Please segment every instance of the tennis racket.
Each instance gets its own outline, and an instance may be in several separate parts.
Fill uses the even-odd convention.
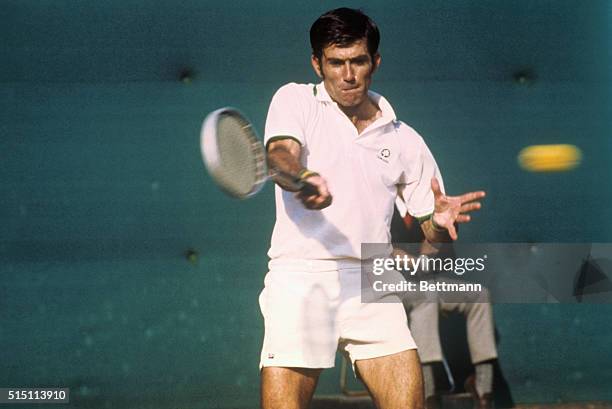
[[[201,152],[204,163],[213,180],[224,192],[233,197],[243,199],[253,196],[259,192],[269,178],[275,178],[293,190],[300,191],[310,195],[319,194],[316,186],[304,181],[297,176],[272,168],[268,169],[265,150],[263,145],[250,121],[238,109],[226,107],[214,111],[207,115],[202,126],[200,138]]]

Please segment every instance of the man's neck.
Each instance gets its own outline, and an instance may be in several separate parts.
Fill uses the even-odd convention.
[[[381,117],[382,113],[378,106],[368,97],[362,103],[355,107],[345,107],[338,105],[342,111],[356,127],[360,133],[377,119]]]

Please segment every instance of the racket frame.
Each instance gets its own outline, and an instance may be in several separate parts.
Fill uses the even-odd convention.
[[[245,115],[237,109],[232,107],[225,107],[216,110],[207,115],[202,126],[200,138],[200,144],[202,157],[206,167],[218,186],[226,193],[231,196],[241,199],[246,199],[258,193],[263,187],[268,177],[268,170],[265,152],[262,142],[259,140],[257,132]],[[224,184],[219,182],[222,178],[221,163],[221,156],[219,152],[218,137],[218,123],[223,116],[229,116],[237,120],[242,123],[245,130],[245,135],[249,140],[255,168],[255,181],[249,191],[245,194],[238,193],[227,188]]]

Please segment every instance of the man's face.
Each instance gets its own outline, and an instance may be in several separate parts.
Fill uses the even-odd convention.
[[[331,45],[324,48],[321,60],[312,55],[312,64],[317,75],[323,79],[325,87],[333,100],[343,107],[350,108],[356,108],[367,98],[367,94],[373,73],[380,63],[380,55],[376,54],[373,60],[368,51],[366,39],[356,41],[347,47],[340,47],[336,45]]]

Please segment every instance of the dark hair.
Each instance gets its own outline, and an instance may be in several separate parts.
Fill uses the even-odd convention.
[[[329,45],[348,46],[357,41],[366,38],[368,51],[372,59],[377,52],[380,40],[380,34],[378,28],[374,22],[360,10],[347,8],[338,8],[327,12],[320,16],[312,25],[310,31],[310,39],[313,55],[320,60],[322,56],[323,49]]]

